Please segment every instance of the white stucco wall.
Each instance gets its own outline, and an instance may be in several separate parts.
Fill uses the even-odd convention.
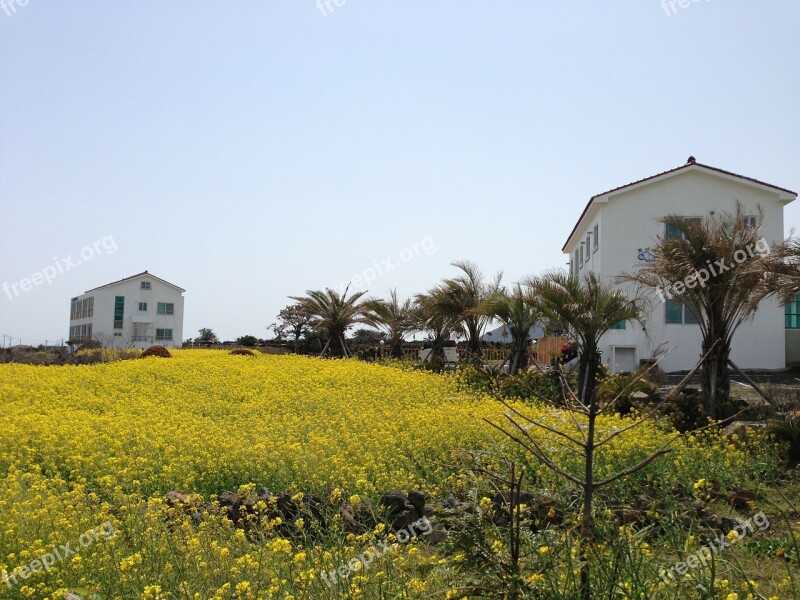
[[[153,277],[145,274],[84,293],[78,299],[94,297],[93,317],[71,321],[69,326],[92,323],[92,337],[107,346],[145,348],[155,344],[171,347],[181,347],[183,335],[184,298],[180,290]],[[114,308],[116,295],[125,297],[122,329],[114,329]],[[145,322],[148,326],[148,340],[134,340],[134,321]],[[174,315],[157,315],[157,306],[158,302],[174,303]],[[156,329],[172,329],[172,340],[156,340]],[[138,310],[139,302],[147,302],[147,311],[143,312]],[[141,288],[141,281],[149,281],[151,286],[150,290]]]
[[[590,268],[605,279],[613,281],[620,273],[635,271],[643,263],[638,258],[640,251],[656,245],[658,236],[664,236],[664,225],[656,220],[667,213],[708,218],[712,213],[734,212],[738,200],[746,215],[757,215],[759,205],[764,213],[762,236],[772,244],[783,240],[783,202],[779,193],[740,180],[716,175],[698,168],[677,173],[667,178],[655,180],[599,198],[585,216],[580,228],[583,234],[579,239],[572,239],[564,252],[574,251],[585,238],[585,232],[591,230],[595,221],[600,221],[600,242],[598,252],[592,254],[590,262],[580,270],[580,275]],[[683,370],[692,368],[700,356],[701,338],[698,325],[665,324],[665,305],[654,295],[653,306],[646,319],[647,336],[641,327],[628,323],[626,330],[611,331],[602,339],[603,361],[616,371],[613,357],[616,347],[636,346],[636,361],[648,358],[660,346],[669,351],[660,364],[665,371]],[[785,366],[785,336],[783,310],[773,301],[766,301],[760,306],[751,323],[743,324],[734,337],[731,359],[742,368],[778,369]]]

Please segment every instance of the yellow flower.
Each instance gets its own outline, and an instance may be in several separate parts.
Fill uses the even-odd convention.
[[[219,600],[311,597],[311,582],[340,564],[342,550],[357,555],[379,539],[393,545],[382,565],[338,581],[336,588],[353,597],[371,597],[380,567],[385,570],[380,582],[385,597],[432,594],[448,587],[447,573],[467,559],[463,554],[439,557],[427,545],[402,551],[382,525],[362,535],[347,535],[348,549],[322,545],[297,548],[281,535],[284,523],[277,510],[278,496],[257,500],[256,489],[290,490],[296,504],[305,504],[312,493],[338,503],[347,498],[360,514],[385,490],[422,489],[435,498],[470,492],[456,460],[466,448],[483,454],[508,440],[484,421],[501,421],[504,408],[493,399],[463,390],[456,375],[441,376],[415,370],[294,356],[260,355],[245,364],[235,356],[209,350],[175,350],[172,359],[117,361],[88,366],[46,367],[0,363],[0,520],[1,558],[7,570],[31,562],[52,547],[113,522],[118,535],[96,539],[75,558],[18,588],[20,597],[62,598],[65,579],[85,588],[96,581],[109,598],[127,598],[133,588],[155,597],[161,594]],[[744,443],[730,447],[723,433],[705,432],[675,442],[671,455],[648,466],[647,480],[669,488],[693,480],[698,491],[712,488],[705,476],[751,472]],[[638,428],[613,438],[597,455],[597,478],[604,479],[662,447],[671,434],[647,421]],[[517,410],[551,428],[580,437],[582,427],[562,411],[511,401]],[[234,529],[222,508],[211,509],[209,501],[225,490],[238,491],[255,504],[255,515],[247,516]],[[553,443],[548,432],[531,429],[530,434],[569,469],[576,469],[570,452]],[[596,424],[605,437],[629,423],[625,418],[603,413]],[[554,566],[553,583],[565,588],[571,569]],[[554,483],[544,468],[534,473],[547,486]],[[164,498],[165,490],[185,490],[188,496]],[[304,512],[297,522],[304,530],[312,524]],[[628,541],[637,538],[632,528],[619,530]],[[337,530],[345,524],[338,513],[330,521]],[[580,549],[573,545],[563,549],[577,559]],[[478,501],[482,510],[492,509],[490,498]],[[493,552],[505,552],[501,540],[492,544]],[[553,554],[562,547],[554,540],[547,549]],[[148,578],[156,578],[161,587],[147,586]],[[636,545],[646,555],[648,546]]]

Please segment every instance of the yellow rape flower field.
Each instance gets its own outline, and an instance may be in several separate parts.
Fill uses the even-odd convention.
[[[502,423],[504,407],[496,400],[460,391],[453,377],[343,360],[323,360],[294,356],[234,356],[213,351],[174,351],[172,359],[131,360],[88,366],[43,367],[9,364],[0,367],[0,598],[187,598],[459,598],[471,595],[470,549],[458,547],[457,535],[440,544],[427,543],[421,535],[404,544],[381,523],[366,531],[346,533],[339,512],[330,513],[324,532],[301,517],[289,529],[264,500],[254,505],[253,526],[235,526],[212,502],[222,491],[237,491],[253,499],[258,488],[288,493],[299,506],[311,495],[334,507],[346,502],[357,510],[391,490],[422,490],[432,502],[451,494],[460,501],[474,500],[474,519],[489,510],[488,485],[471,463],[479,455],[483,467],[501,469],[504,455],[527,467],[529,484],[570,494],[570,490],[483,420]],[[725,484],[759,474],[753,449],[710,435],[677,442],[672,452],[620,486],[634,495],[642,486],[692,488],[701,479]],[[615,439],[598,457],[598,475],[609,474],[641,459],[660,446],[670,433],[650,423]],[[544,561],[552,561],[550,570],[568,578],[569,546],[564,529],[549,545],[567,548],[564,557],[543,542],[524,576],[532,588],[548,584]],[[567,431],[576,425],[556,410],[518,404],[530,416]],[[539,431],[540,442],[573,472],[580,473],[580,460]],[[165,501],[165,495],[174,489],[198,495],[181,507]],[[637,597],[671,597],[655,577]],[[598,422],[605,431],[625,425],[620,417],[607,417]],[[487,545],[493,553],[505,552],[501,533]],[[370,562],[351,562],[368,548],[376,549]],[[347,563],[354,565],[332,583],[330,573]],[[550,596],[541,591],[532,597],[560,597],[550,584]],[[634,540],[631,547],[648,549]]]

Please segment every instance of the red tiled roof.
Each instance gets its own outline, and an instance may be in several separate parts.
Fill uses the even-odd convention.
[[[749,177],[741,175],[691,160],[685,164],[678,167],[619,186],[595,195],[591,197],[569,235],[562,249],[562,253],[577,229],[581,221],[588,211],[595,199],[620,190],[688,168],[693,167],[699,167],[722,174],[734,177],[790,194],[797,195],[794,191],[771,184]]]

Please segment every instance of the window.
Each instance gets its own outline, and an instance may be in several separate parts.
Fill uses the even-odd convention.
[[[596,253],[599,247],[599,224],[594,224],[593,235],[594,235],[593,240],[594,244],[593,249]]]
[[[668,324],[680,324],[693,325],[698,324],[698,319],[693,308],[689,304],[673,299],[667,299],[665,305],[665,322]]]
[[[82,300],[74,299],[71,302],[70,320],[73,320],[85,318],[89,318],[93,316],[93,296]]]
[[[696,314],[695,310],[691,304],[685,303],[684,306],[684,324],[696,325],[699,324],[699,320]]]
[[[115,296],[114,313],[114,329],[123,329],[124,307],[124,296]]]
[[[792,302],[787,303],[785,307],[785,329],[800,329],[800,293],[797,293]]]
[[[159,302],[157,305],[157,315],[174,315],[174,303],[166,303]]]
[[[584,262],[584,243],[581,243],[580,250],[580,265],[582,266]]]
[[[579,272],[580,267],[579,260],[579,250],[575,249],[574,257],[573,261],[575,265],[575,274],[577,275]]]
[[[679,301],[667,299],[665,305],[666,309],[665,320],[666,324],[682,324],[683,318],[682,303]]]
[[[87,324],[71,326],[70,329],[69,339],[74,341],[85,340],[90,340],[92,337],[92,323]]]
[[[133,342],[152,342],[152,337],[148,333],[149,325],[145,323],[134,323],[133,336]]]
[[[626,321],[621,321],[619,322],[614,324],[611,328],[613,330],[625,330],[626,328]]]
[[[667,223],[665,229],[665,237],[667,240],[680,239],[684,239],[685,237],[680,229],[673,224]],[[700,217],[686,217],[681,220],[688,225],[697,225],[703,222]]]
[[[757,217],[755,216],[744,216],[743,219],[745,227],[751,229],[755,229],[757,224]]]
[[[591,246],[591,234],[587,233],[586,242],[585,241],[586,255],[586,261],[588,262],[591,252],[590,250]]]
[[[151,282],[149,281],[142,281],[141,284],[140,289],[146,290],[150,290],[151,288]]]
[[[139,302],[138,305],[138,311],[141,312],[147,312],[147,303],[145,302]]]
[[[156,331],[156,340],[159,341],[172,340],[173,334],[171,329],[162,329],[158,328]]]

